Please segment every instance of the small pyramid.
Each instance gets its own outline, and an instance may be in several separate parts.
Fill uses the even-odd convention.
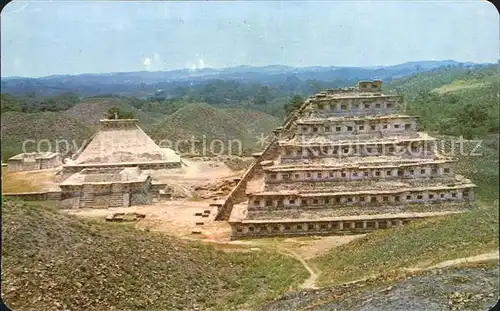
[[[100,129],[83,149],[74,159],[74,164],[104,164],[127,163],[133,162],[137,163],[150,162],[180,162],[180,158],[172,149],[166,148],[161,148],[137,125],[137,119],[106,119],[100,121]]]

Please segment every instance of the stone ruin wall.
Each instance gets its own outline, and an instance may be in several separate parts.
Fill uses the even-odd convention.
[[[39,161],[21,161],[8,160],[8,171],[14,172],[17,171],[27,171],[40,170],[41,166]]]
[[[293,163],[298,161],[299,163],[312,157],[317,158],[330,158],[334,157],[338,158],[354,156],[365,157],[382,155],[389,156],[398,156],[404,159],[411,159],[417,156],[423,159],[431,159],[435,158],[436,147],[436,143],[432,141],[415,142],[409,141],[403,141],[395,145],[392,143],[378,143],[374,142],[369,144],[359,143],[349,143],[333,146],[329,146],[313,145],[305,147],[294,145],[283,146],[281,152],[281,163]]]
[[[2,193],[3,198],[4,197],[23,200],[26,201],[60,201],[61,199],[61,191],[48,191],[46,192],[33,192],[11,193]]]
[[[58,167],[62,165],[62,162],[61,155],[57,155],[52,158],[48,159],[41,158],[40,163],[41,169],[46,169]]]
[[[454,181],[455,174],[453,165],[453,161],[439,165],[432,163],[419,163],[402,165],[394,167],[389,167],[379,166],[355,168],[356,167],[334,168],[315,168],[290,171],[273,171],[265,170],[264,182],[268,185],[299,182],[333,182],[346,181],[393,180],[408,179],[413,180],[417,178],[423,182],[427,181],[442,180]]]
[[[104,120],[100,120],[100,129],[103,130],[121,130],[133,128],[136,128],[138,123],[138,119],[102,119]]]
[[[58,167],[62,165],[61,157],[59,154],[50,158],[35,158],[35,156],[31,156],[31,159],[26,158],[20,159],[10,159],[6,161],[8,162],[7,167],[8,171],[28,171],[45,169],[54,168]]]
[[[381,119],[357,120],[327,121],[320,124],[311,122],[298,124],[298,135],[307,137],[319,135],[322,135],[339,140],[352,140],[353,135],[358,135],[355,137],[364,139],[375,138],[379,138],[385,136],[394,136],[413,137],[418,136],[418,124],[416,120],[408,120],[408,118],[395,118],[389,119],[379,118]]]
[[[363,215],[368,214],[380,214],[394,212],[435,212],[434,206],[439,205],[441,211],[446,210],[461,210],[474,206],[475,197],[474,190],[470,188],[457,188],[455,189],[416,190],[396,190],[391,193],[379,193],[353,194],[332,193],[327,195],[321,194],[311,197],[302,197],[299,195],[281,195],[260,197],[256,196],[252,196],[249,202],[248,211],[248,219],[258,219],[260,215],[269,215],[269,211],[276,212],[275,215],[282,217],[308,211],[313,212],[319,217],[322,211],[331,216]],[[357,210],[352,210],[354,205]]]
[[[374,80],[376,81],[359,81],[357,85],[357,89],[361,92],[381,92],[382,90],[382,81],[378,80]]]
[[[304,117],[325,116],[334,114],[336,117],[349,116],[347,117],[358,116],[368,116],[385,115],[393,113],[402,106],[402,96],[392,95],[373,97],[372,96],[352,98],[347,97],[343,98],[335,98],[317,97],[310,102],[314,106],[306,107]]]
[[[146,182],[121,183],[93,184],[89,184],[65,186],[63,188],[61,199],[61,206],[64,208],[97,208],[120,207],[127,207],[133,205],[152,204],[152,195],[149,190],[151,178],[147,178]]]
[[[128,163],[123,163],[101,164],[96,164],[74,165],[63,165],[62,170],[56,178],[57,182],[62,182],[72,175],[76,173],[80,172],[85,169],[97,169],[118,168],[137,167],[142,170],[155,170],[166,169],[181,168],[181,162],[169,162],[153,163],[143,162],[139,163],[132,162]]]
[[[84,177],[84,182],[92,183],[93,182],[117,182],[121,181],[121,175],[119,174],[92,174]]]
[[[320,221],[308,220],[292,222],[288,221],[278,222],[244,223],[231,224],[232,229],[231,236],[231,240],[240,239],[275,237],[286,236],[290,237],[297,236],[324,235],[332,235],[359,234],[368,233],[375,230],[403,226],[414,220],[428,218],[424,217],[397,217],[380,219],[360,220],[342,220]]]

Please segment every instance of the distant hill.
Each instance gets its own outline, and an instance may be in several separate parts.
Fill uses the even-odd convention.
[[[426,131],[448,135],[458,136],[463,135],[466,139],[481,138],[487,135],[498,133],[499,129],[500,107],[498,103],[500,88],[500,76],[498,72],[498,64],[471,68],[465,67],[446,67],[404,78],[395,80],[385,87],[396,91],[405,96],[407,100],[407,112],[418,115]]]
[[[228,150],[229,146],[229,142],[237,140],[241,142],[242,150],[246,153],[253,151],[256,146],[256,133],[261,131],[269,131],[279,123],[276,118],[265,113],[245,111],[240,109],[219,109],[211,105],[200,103],[193,103],[181,108],[173,114],[167,117],[166,120],[156,125],[151,129],[150,134],[156,142],[166,139],[170,140],[174,144],[182,140],[189,140],[196,139],[199,143],[195,144],[196,150],[200,151],[202,147],[202,142],[205,138],[207,148],[210,148],[210,143],[213,142],[215,152],[220,151],[220,143],[214,141],[219,140],[224,143],[224,150]],[[180,147],[190,146],[192,143],[182,143]],[[232,148],[237,148],[238,144],[231,144]]]
[[[132,112],[139,121],[140,124],[150,124],[159,120],[158,116],[149,115],[133,107],[125,101],[127,100],[110,98],[88,98],[70,108],[62,113],[64,116],[78,120],[87,126],[92,127],[97,127],[99,124],[99,120],[103,119],[106,113],[110,108],[117,107],[124,112]]]
[[[79,148],[83,140],[89,139],[94,130],[73,117],[69,117],[57,112],[30,113],[12,112],[8,112],[1,115],[2,155],[3,160],[22,152],[23,142],[29,139],[34,140],[34,142],[27,142],[26,146],[29,152],[36,151],[37,144],[40,144],[40,151],[50,151],[47,143],[41,140],[46,140],[50,141],[51,152],[55,152],[56,144],[56,140],[67,140],[72,146],[74,141]],[[64,143],[60,143],[61,152],[66,151]]]
[[[275,128],[281,125],[282,122],[275,117],[266,113],[255,111],[251,111],[239,108],[226,108],[221,110],[225,112],[235,119],[242,123],[248,130],[252,135],[258,135],[261,133],[266,134],[270,133]]]
[[[4,200],[2,206],[2,299],[13,310],[236,310],[238,305],[244,304],[254,310],[258,299],[270,299],[291,287],[295,287],[306,278],[307,272],[298,261],[290,257],[268,252],[225,252],[208,245],[180,240],[157,232],[145,232],[126,225],[104,223],[100,221],[92,221],[62,214],[55,208],[18,201]]]
[[[202,83],[213,79],[234,80],[250,83],[259,83],[269,85],[274,85],[284,83],[292,77],[296,78],[302,81],[311,80],[326,81],[343,80],[349,82],[365,79],[376,79],[389,80],[435,69],[444,66],[472,66],[474,63],[461,63],[450,60],[444,61],[424,61],[412,62],[391,66],[355,67],[342,67],[332,66],[328,67],[316,66],[297,68],[279,65],[275,65],[260,67],[242,66],[220,69],[207,68],[196,70],[183,69],[179,70],[148,72],[150,71],[72,75],[57,75],[39,78],[2,78],[1,84],[2,92],[17,95],[33,92],[43,95],[52,95],[64,92],[73,92],[83,96],[87,96],[110,93],[125,95],[144,96],[153,93],[159,89],[163,90],[168,94],[174,91],[178,85],[190,85],[194,83]]]
[[[474,80],[477,82],[487,81],[492,77],[498,76],[498,64],[489,64],[491,65],[459,66],[447,66],[438,68],[425,72],[393,80],[385,86],[387,89],[391,89],[403,94],[409,98],[414,98],[419,92],[428,92],[445,85],[450,84],[459,80],[464,81]]]

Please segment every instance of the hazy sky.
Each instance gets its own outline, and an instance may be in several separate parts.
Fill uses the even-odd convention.
[[[496,62],[499,57],[499,16],[494,6],[486,1],[415,1],[321,1],[285,2],[251,1],[229,2],[121,2],[15,1],[5,7],[1,14],[1,76],[44,76],[54,74],[69,74],[210,67],[218,68],[242,65],[260,66],[278,64],[301,67],[306,66],[355,66],[388,65],[417,60],[436,60],[453,59],[459,61]]]

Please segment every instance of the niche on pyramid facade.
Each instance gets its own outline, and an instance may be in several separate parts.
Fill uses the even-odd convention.
[[[412,220],[466,211],[474,207],[475,198],[474,191],[475,185],[468,179],[454,173],[454,159],[440,155],[435,139],[427,134],[419,131],[418,118],[400,112],[403,101],[400,96],[382,93],[382,81],[361,81],[356,87],[328,90],[309,97],[293,116],[289,118],[274,141],[260,154],[222,206],[220,215],[229,215],[233,239],[272,236],[321,235],[360,233],[402,225]]]

